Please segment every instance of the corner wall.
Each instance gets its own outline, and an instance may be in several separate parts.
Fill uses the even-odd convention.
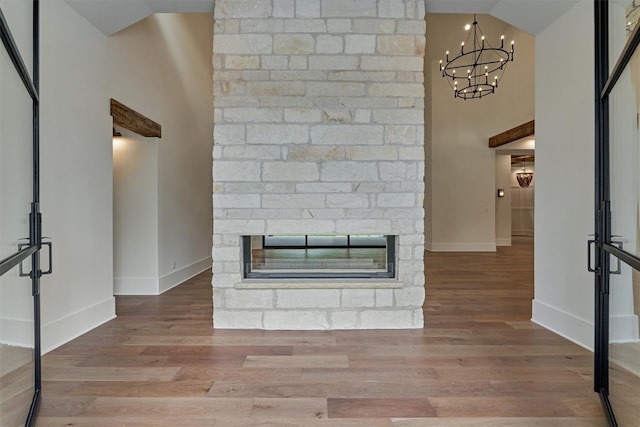
[[[137,187],[138,198],[148,198],[147,191],[156,191],[155,215],[148,219],[155,223],[154,238],[146,242],[154,248],[145,248],[146,253],[155,257],[154,264],[138,258],[135,241],[116,241],[116,251],[122,252],[115,260],[116,294],[158,294],[211,267],[210,246],[212,237],[211,170],[211,150],[213,142],[213,121],[210,112],[213,107],[212,62],[213,18],[211,14],[155,14],[108,38],[111,78],[110,96],[161,124],[162,138],[143,138],[137,135],[123,141],[131,145],[155,145],[154,152],[147,150],[145,156],[155,156],[155,176],[147,177],[154,188]],[[131,211],[115,216],[115,236],[122,236],[126,223],[117,220],[126,220],[131,228],[131,218],[137,214],[133,205]],[[141,263],[145,263],[153,269],[141,269]],[[138,160],[143,164],[148,160],[139,156]],[[146,225],[143,218],[139,217],[141,227]]]
[[[43,234],[53,239],[53,274],[42,278],[42,345],[44,353],[115,317],[115,301],[113,297],[112,208],[112,166],[111,121],[109,112],[107,39],[61,0],[41,1],[41,93],[41,210],[43,214]]]
[[[594,226],[593,210],[594,202],[593,184],[594,180],[594,106],[593,1],[583,0],[538,35],[536,39],[536,137],[535,250],[535,298],[533,302],[533,321],[588,348],[593,348],[593,278],[586,268],[586,241]],[[571,83],[559,77],[571,74]],[[570,168],[580,173],[569,173]]]

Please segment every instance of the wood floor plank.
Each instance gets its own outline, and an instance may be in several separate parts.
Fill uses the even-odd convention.
[[[217,330],[211,328],[213,310],[210,272],[203,273],[159,296],[119,296],[115,299],[118,317],[44,356],[43,400],[37,426],[106,426],[277,427],[607,427],[597,395],[592,391],[592,353],[530,322],[533,293],[533,247],[531,240],[514,239],[514,245],[491,253],[426,253],[425,328],[416,330],[302,331]]]

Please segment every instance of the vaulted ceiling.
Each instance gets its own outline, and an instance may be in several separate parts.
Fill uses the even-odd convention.
[[[427,12],[432,13],[488,13],[535,36],[580,0],[426,0]],[[111,35],[141,20],[154,13],[184,13],[213,12],[214,0],[65,0],[68,4],[106,35]]]

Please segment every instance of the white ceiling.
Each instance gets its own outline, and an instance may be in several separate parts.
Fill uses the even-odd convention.
[[[427,13],[486,13],[494,16],[533,35],[537,35],[580,0],[426,0]],[[69,5],[106,35],[111,35],[154,13],[184,13],[213,12],[214,0],[65,0]]]

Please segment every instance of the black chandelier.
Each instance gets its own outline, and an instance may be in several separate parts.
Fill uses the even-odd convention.
[[[486,40],[474,13],[474,20],[472,25],[467,24],[465,30],[469,32],[465,41],[461,43],[460,53],[450,60],[450,51],[446,51],[446,65],[440,59],[440,69],[443,77],[451,79],[450,84],[454,91],[454,96],[463,99],[479,99],[495,92],[495,90],[508,62],[512,62],[514,58],[514,41],[512,41],[510,52],[504,48],[504,34],[501,38],[500,47],[492,47]],[[469,42],[473,34],[473,45],[472,50],[465,50],[465,44]]]

